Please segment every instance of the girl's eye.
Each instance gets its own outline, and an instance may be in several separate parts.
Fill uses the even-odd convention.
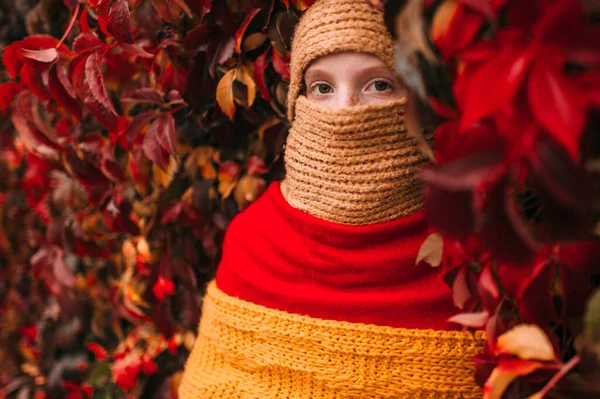
[[[379,80],[372,83],[369,88],[377,92],[382,92],[390,90],[392,88],[391,84],[387,82],[382,80]]]
[[[315,85],[314,85],[312,90],[314,94],[330,94],[333,90],[332,86],[328,84],[324,83],[320,83]]]

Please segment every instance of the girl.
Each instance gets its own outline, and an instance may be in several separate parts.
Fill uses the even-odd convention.
[[[382,16],[361,0],[320,0],[305,13],[296,29],[292,45],[288,102],[288,116],[291,126],[285,149],[286,178],[271,185],[264,194],[232,221],[225,238],[223,256],[215,281],[208,286],[197,341],[186,365],[179,392],[180,398],[236,398],[251,399],[284,398],[478,398],[482,394],[472,378],[474,365],[469,361],[483,347],[483,333],[455,331],[445,320],[456,313],[449,288],[442,282],[438,270],[424,264],[414,265],[418,250],[428,233],[417,174],[425,159],[404,127],[405,90],[394,70],[394,45],[383,24]]]

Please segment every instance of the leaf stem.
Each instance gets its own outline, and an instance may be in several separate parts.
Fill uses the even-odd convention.
[[[544,387],[538,394],[540,399],[544,397],[558,382],[562,378],[572,369],[578,364],[580,360],[580,356],[576,355],[565,364],[552,378]]]
[[[57,50],[63,43],[70,32],[77,18],[79,11],[80,7],[80,3],[78,1],[75,10],[68,26],[65,32],[56,47]]]

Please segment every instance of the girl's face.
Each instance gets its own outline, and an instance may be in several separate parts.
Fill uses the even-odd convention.
[[[407,92],[400,79],[384,62],[374,55],[365,53],[348,52],[325,55],[315,60],[307,68],[304,75],[304,81],[306,89],[306,96],[310,101],[334,108],[343,108],[357,105],[383,103],[406,96]]]

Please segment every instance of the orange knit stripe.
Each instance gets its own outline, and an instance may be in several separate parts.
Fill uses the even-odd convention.
[[[220,291],[214,282],[209,285],[204,304],[198,338],[186,365],[179,391],[179,399],[206,399],[229,398],[258,399],[283,399],[412,398],[433,398],[456,399],[481,398],[481,392],[473,379],[474,364],[469,360],[483,348],[484,332],[416,330],[317,319],[270,309],[231,297]]]

